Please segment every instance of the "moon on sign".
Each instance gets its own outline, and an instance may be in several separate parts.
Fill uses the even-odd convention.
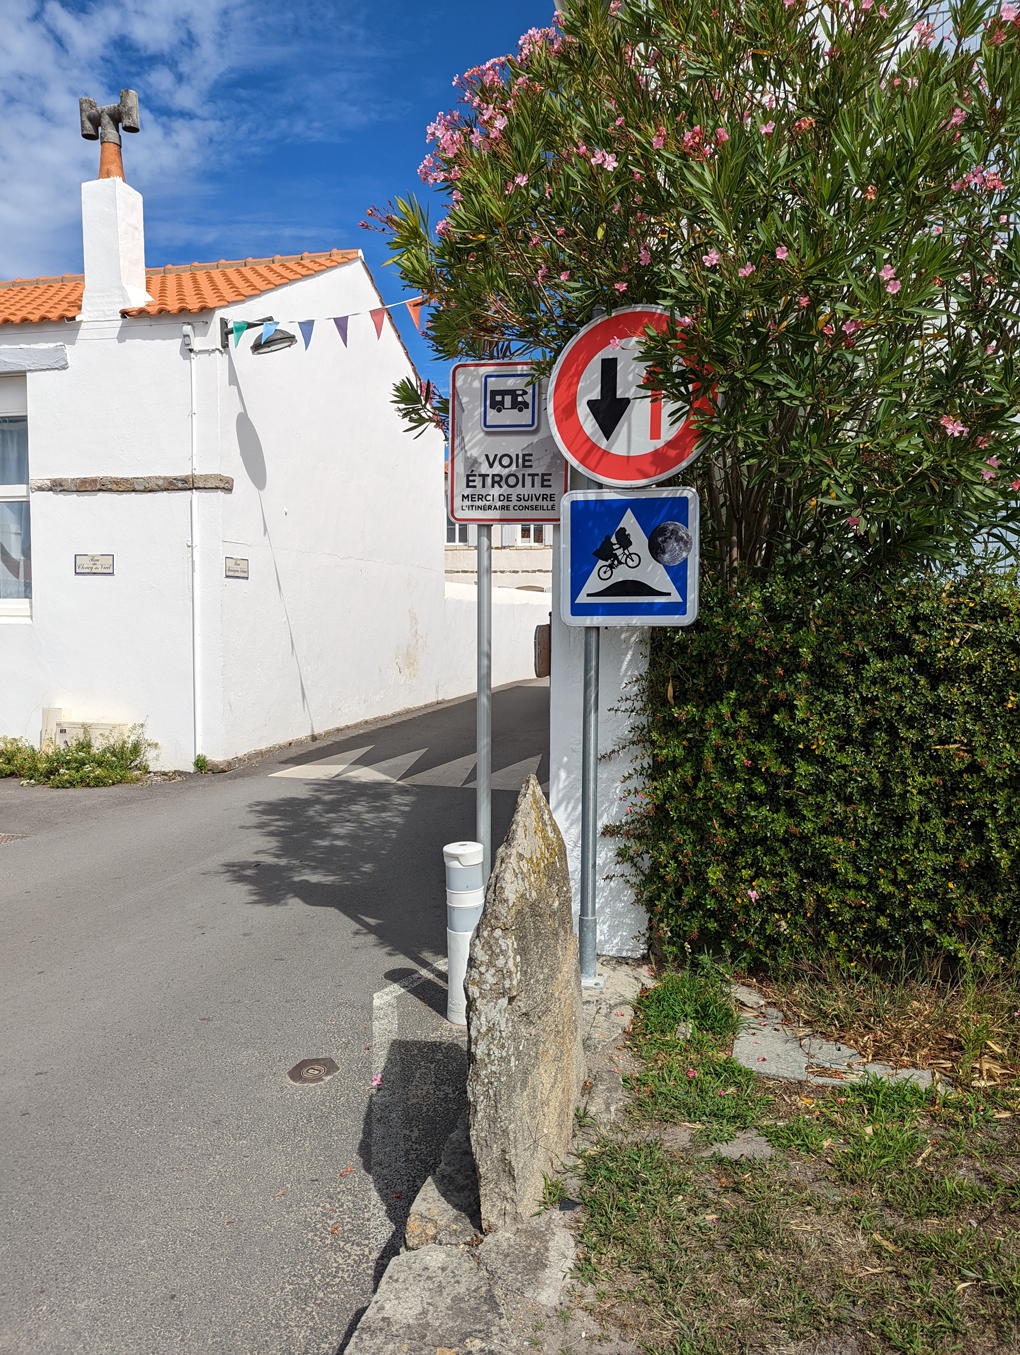
[[[654,560],[664,566],[669,567],[679,564],[690,554],[693,544],[692,536],[686,527],[675,521],[668,521],[660,524],[649,535],[648,541],[650,554]]]

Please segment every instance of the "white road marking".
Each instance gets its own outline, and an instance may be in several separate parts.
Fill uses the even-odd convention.
[[[427,752],[427,747],[369,766],[357,766],[341,773],[339,779],[363,782],[397,782],[409,768]]]
[[[295,778],[312,780],[333,778],[341,773],[359,758],[371,750],[373,744],[365,747],[333,754],[318,761],[285,768],[269,774],[273,777]]]
[[[371,1054],[372,1080],[381,1079],[372,1092],[371,1117],[371,1170],[375,1194],[373,1198],[371,1224],[374,1241],[380,1252],[390,1238],[393,1226],[388,1210],[395,1196],[403,1197],[406,1190],[403,1111],[404,1091],[396,1061],[387,1068],[391,1047],[398,1035],[397,999],[426,979],[428,975],[418,972],[373,994]]]
[[[461,787],[469,774],[475,768],[476,756],[472,754],[440,765],[411,777],[406,778],[404,784],[447,787]]]
[[[536,774],[541,761],[541,754],[521,761],[492,774],[490,785],[493,790],[502,790],[519,791],[529,775]],[[474,780],[469,785],[475,787],[478,781]]]

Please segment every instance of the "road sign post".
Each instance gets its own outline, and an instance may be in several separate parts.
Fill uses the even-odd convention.
[[[449,486],[449,515],[456,522],[477,523],[476,837],[483,846],[483,874],[487,881],[491,866],[491,713],[492,523],[559,522],[559,503],[567,485],[568,467],[548,425],[544,382],[530,383],[531,364],[516,362],[460,363],[452,369]]]
[[[697,614],[698,506],[694,490],[655,491],[652,496],[635,491],[676,474],[697,458],[697,413],[708,404],[696,391],[692,406],[676,406],[650,385],[638,352],[647,329],[664,330],[669,314],[661,307],[635,306],[598,318],[575,335],[558,358],[549,383],[548,412],[552,432],[568,460],[588,476],[589,489],[564,496],[561,523],[561,616],[568,625],[585,627],[582,727],[582,765],[579,945],[582,987],[602,986],[596,970],[597,932],[597,794],[600,625],[688,625]],[[599,484],[631,490],[628,495],[614,495],[598,488]]]

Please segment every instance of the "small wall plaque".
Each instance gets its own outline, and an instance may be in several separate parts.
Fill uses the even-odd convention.
[[[231,557],[225,557],[225,577],[230,578],[249,579],[249,561],[247,558]]]
[[[114,575],[114,554],[76,554],[74,558],[75,564],[74,571],[76,575]]]

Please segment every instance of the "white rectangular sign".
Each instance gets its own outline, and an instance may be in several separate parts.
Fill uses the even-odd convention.
[[[114,554],[76,554],[74,558],[75,575],[114,575]]]
[[[249,561],[247,558],[235,557],[225,557],[225,577],[230,578],[249,579]]]
[[[568,466],[550,431],[545,407],[546,381],[529,384],[531,369],[528,363],[502,362],[457,364],[451,374],[450,483],[450,517],[458,522],[557,522],[560,515],[560,500],[567,487]]]

